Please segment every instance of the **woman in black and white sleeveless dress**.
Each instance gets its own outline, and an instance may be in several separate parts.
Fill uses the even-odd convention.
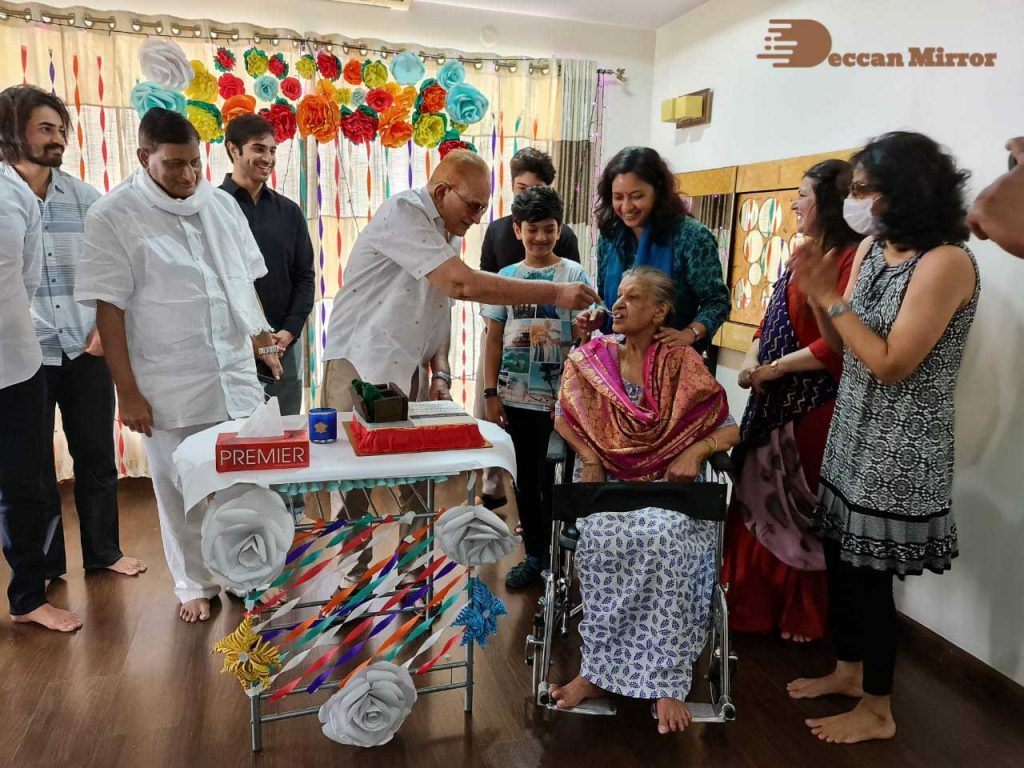
[[[845,297],[837,294],[834,259],[812,246],[796,253],[791,266],[813,303],[823,335],[835,349],[844,349],[844,366],[822,469],[815,523],[824,538],[830,585],[830,627],[836,640],[838,660],[835,672],[825,677],[792,681],[788,690],[795,699],[838,693],[860,698],[854,710],[837,716],[806,721],[816,736],[829,742],[850,743],[895,735],[890,696],[896,652],[896,613],[893,598],[893,576],[946,571],[959,551],[951,506],[954,446],[954,391],[967,335],[976,312],[980,282],[974,257],[961,243],[968,238],[962,189],[968,177],[936,143],[921,134],[898,132],[880,136],[855,155],[852,192],[843,212],[853,229],[868,235],[857,252]]]

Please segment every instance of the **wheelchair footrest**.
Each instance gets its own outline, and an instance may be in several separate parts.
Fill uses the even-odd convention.
[[[561,708],[552,702],[545,705],[547,709],[563,713],[570,713],[587,715],[610,716],[614,716],[617,711],[616,705],[611,699],[598,698],[585,700],[575,707],[571,708]]]
[[[692,722],[699,723],[721,723],[725,722],[729,719],[723,713],[716,710],[713,704],[704,702],[696,703],[688,703],[686,705],[690,712],[692,717]]]

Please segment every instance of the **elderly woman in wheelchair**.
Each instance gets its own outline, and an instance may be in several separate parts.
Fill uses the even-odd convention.
[[[683,730],[692,720],[686,704],[695,663],[705,645],[718,573],[716,522],[653,506],[627,511],[612,511],[579,517],[575,560],[583,601],[581,670],[575,680],[548,688],[549,699],[558,709],[575,709],[583,702],[610,693],[650,700],[661,733]],[[614,335],[597,338],[570,354],[563,377],[555,428],[577,456],[574,480],[578,483],[633,482],[690,482],[702,479],[709,457],[738,443],[739,429],[729,414],[726,395],[692,347],[654,342],[655,333],[668,321],[675,299],[671,277],[655,269],[641,266],[625,273],[612,311]],[[636,502],[643,503],[638,484]]]

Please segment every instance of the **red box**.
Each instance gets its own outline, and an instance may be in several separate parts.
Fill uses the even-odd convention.
[[[302,468],[308,467],[310,463],[310,444],[307,429],[287,430],[281,438],[238,438],[235,432],[222,433],[218,435],[216,446],[216,471],[221,472],[256,470]]]

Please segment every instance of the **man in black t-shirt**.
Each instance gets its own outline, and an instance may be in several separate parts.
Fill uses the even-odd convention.
[[[487,226],[482,246],[480,270],[496,273],[508,266],[522,261],[525,257],[524,245],[514,232],[512,216],[508,215],[492,222]],[[509,162],[514,196],[534,186],[552,186],[556,173],[551,157],[538,149],[528,147],[517,152]],[[505,505],[507,501],[503,488],[500,470],[490,469],[483,472],[482,504],[491,510]],[[563,225],[561,234],[554,248],[555,255],[577,262],[580,260],[576,235],[568,225]],[[477,417],[483,418],[483,402],[478,390],[476,408]],[[481,354],[477,382],[483,382],[482,368],[483,359]]]

